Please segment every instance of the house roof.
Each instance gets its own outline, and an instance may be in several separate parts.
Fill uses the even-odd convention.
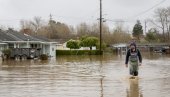
[[[11,29],[10,29],[6,31],[4,31],[0,30],[0,40],[3,41],[38,41],[45,42],[49,42],[49,40],[45,38],[38,36],[32,36],[22,33],[15,31]]]
[[[40,40],[44,42],[50,42],[50,40],[49,39],[42,36],[40,36],[34,35],[36,36],[31,36],[33,37]]]
[[[1,39],[0,41],[0,45],[3,44],[7,44],[5,43],[4,43]]]
[[[8,35],[5,31],[0,30],[0,40],[3,41],[15,41],[14,37],[13,39],[12,36]]]
[[[120,44],[116,44],[112,45],[114,48],[127,47],[127,44],[123,43],[118,43]]]

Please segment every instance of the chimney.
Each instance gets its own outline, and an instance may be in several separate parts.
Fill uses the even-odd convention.
[[[31,30],[27,28],[23,29],[20,31],[25,34],[30,35],[31,34]]]

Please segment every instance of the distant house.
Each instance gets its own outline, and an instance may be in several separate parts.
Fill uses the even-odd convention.
[[[57,42],[53,42],[49,40],[46,38],[45,38],[38,36],[33,36],[26,34],[15,31],[11,29],[10,29],[6,31],[4,31],[0,30],[0,54],[4,48],[5,49],[10,48],[8,49],[17,48],[39,48],[41,49],[41,53],[44,54],[46,54],[50,56],[55,56],[55,53]]]
[[[67,48],[66,44],[67,46],[67,42],[65,42],[63,43],[57,44],[57,50],[70,50],[70,48]],[[75,49],[78,50],[90,50],[90,48],[88,47],[82,47],[79,49]],[[96,50],[96,46],[94,46],[93,45],[92,50]]]
[[[128,45],[124,43],[118,43],[120,44],[116,44],[112,45],[112,48],[116,50],[117,53],[126,53],[127,49],[128,49]]]

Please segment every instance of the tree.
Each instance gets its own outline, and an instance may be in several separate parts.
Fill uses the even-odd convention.
[[[34,29],[35,34],[37,35],[38,31],[42,26],[43,24],[43,19],[42,21],[41,17],[34,17],[33,21],[30,21],[31,24],[33,29]]]
[[[140,41],[140,37],[143,35],[143,31],[142,26],[139,20],[136,21],[138,22],[134,25],[133,29],[133,33],[132,33],[134,38],[135,36],[138,40],[139,41]]]
[[[146,36],[145,39],[149,42],[158,42],[159,41],[157,31],[157,30],[153,28],[149,30],[147,34],[146,32]]]
[[[69,40],[66,45],[67,48],[74,49],[79,49],[80,47],[79,45],[79,41],[75,40]]]
[[[130,41],[131,39],[131,38],[130,34],[129,34],[125,32],[120,32],[114,31],[113,34],[110,35],[113,37],[109,38],[112,40],[112,44],[119,43],[126,43]]]
[[[106,43],[104,42],[102,42],[101,48],[104,50],[106,47]],[[96,45],[96,48],[99,49],[100,47],[100,43],[99,41]]]
[[[78,25],[77,28],[77,34],[78,36],[87,35],[90,33],[90,26],[85,23],[82,23]]]
[[[128,31],[124,26],[124,22],[120,20],[121,21],[117,21],[114,26],[115,26],[112,32],[113,33],[108,34],[107,37],[103,37],[105,38],[105,42],[108,44],[124,43],[130,42],[128,41],[131,40],[131,37],[129,33],[127,33]]]
[[[155,24],[152,20],[152,23],[156,25],[156,26],[162,30],[163,38],[164,39],[163,42],[167,41],[168,39],[169,41],[170,35],[170,7],[166,8],[160,8],[156,9],[155,14],[155,22],[158,22],[156,23]]]
[[[20,31],[25,33],[30,34],[36,35],[40,33],[38,33],[39,31],[37,30],[40,30],[43,25],[43,19],[42,21],[41,17],[34,17],[34,19],[29,21],[27,20],[21,20],[20,22],[21,26],[21,30]]]
[[[71,33],[71,31],[68,25],[64,24],[66,23],[57,22],[54,20],[50,20],[48,24],[49,26],[49,38],[56,39],[57,38],[58,39],[62,39],[69,38],[69,37]]]
[[[81,40],[80,45],[83,47],[89,47],[90,49],[91,51],[93,46],[97,46],[97,44],[99,41],[99,39],[95,37],[83,37]]]

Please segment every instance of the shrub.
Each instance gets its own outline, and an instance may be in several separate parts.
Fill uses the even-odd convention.
[[[40,54],[40,59],[43,60],[47,60],[48,59],[48,55],[44,54],[42,54],[41,56]]]
[[[11,50],[9,49],[5,49],[1,52],[9,59],[11,54]]]
[[[69,40],[66,45],[68,48],[73,49],[79,49],[80,48],[79,43],[79,41],[75,40]]]
[[[89,47],[90,49],[91,50],[92,50],[92,46],[96,46],[99,41],[99,39],[95,37],[83,37],[81,40],[80,45],[83,47]]]

